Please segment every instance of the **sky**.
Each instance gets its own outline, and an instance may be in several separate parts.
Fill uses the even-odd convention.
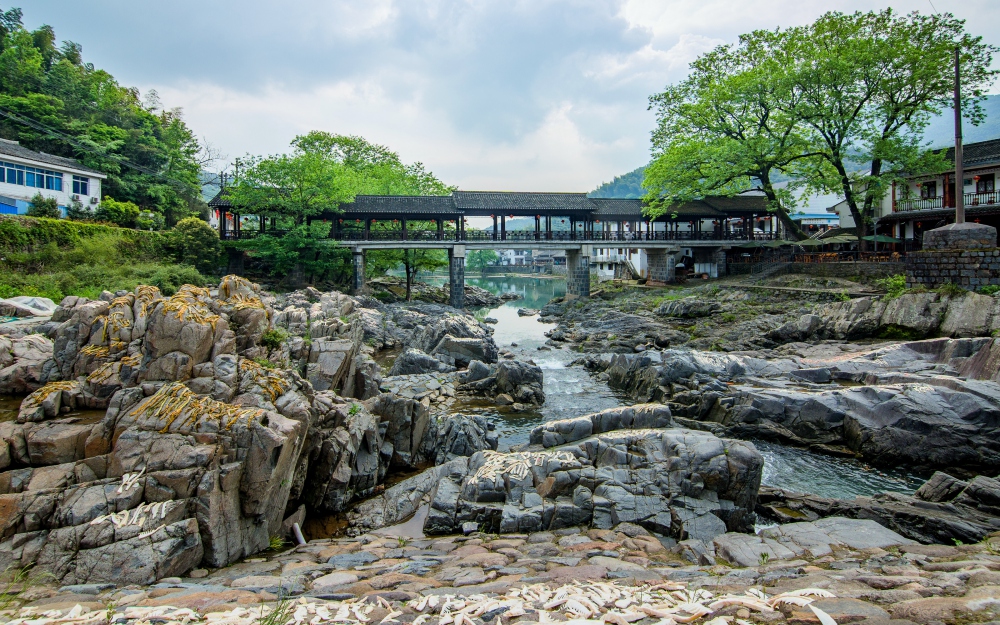
[[[361,136],[396,150],[405,162],[421,161],[443,181],[466,190],[585,191],[648,162],[653,115],[647,108],[649,96],[685,76],[689,63],[700,54],[751,30],[807,24],[827,10],[879,10],[890,5],[899,12],[932,11],[929,0],[898,0],[888,4],[855,0],[420,0],[178,0],[155,2],[148,0],[33,0],[21,3],[27,28],[52,24],[59,39],[82,43],[85,59],[145,94],[154,89],[165,108],[180,107],[189,126],[224,157],[217,168],[243,155],[287,152],[293,136],[314,130]],[[967,19],[967,30],[999,46],[1000,3],[995,0],[932,0],[936,9]]]

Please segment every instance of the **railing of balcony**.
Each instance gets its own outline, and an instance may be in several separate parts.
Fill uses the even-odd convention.
[[[748,236],[741,232],[652,232],[648,233],[614,232],[596,232],[592,233],[574,232],[526,232],[520,231],[495,234],[491,231],[466,231],[460,239],[456,239],[455,231],[439,233],[435,230],[408,230],[404,240],[402,230],[391,231],[370,231],[367,235],[362,231],[345,231],[334,237],[348,241],[453,241],[457,240],[477,242],[484,241],[512,242],[557,241],[617,242],[668,241],[714,241],[752,240],[767,241],[775,239],[774,233],[758,233]]]
[[[896,200],[895,205],[895,212],[937,209],[943,208],[943,197],[935,197],[937,198],[917,199],[906,199]]]
[[[895,211],[900,212],[949,208],[954,208],[954,206],[945,206],[943,197],[936,197],[938,198],[897,200],[895,204]],[[968,193],[964,195],[964,200],[967,207],[975,206],[1000,204],[1000,192],[994,191],[979,193]]]

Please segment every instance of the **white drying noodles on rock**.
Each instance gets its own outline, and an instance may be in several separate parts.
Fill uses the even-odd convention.
[[[753,588],[745,594],[716,596],[703,589],[688,591],[678,582],[666,582],[646,587],[622,586],[607,582],[575,582],[553,589],[543,584],[519,587],[499,596],[474,595],[432,595],[407,602],[405,611],[418,613],[412,625],[421,625],[435,617],[438,625],[473,625],[494,619],[502,613],[509,619],[535,612],[539,624],[557,623],[564,625],[628,625],[647,618],[659,619],[653,625],[674,625],[694,622],[729,606],[737,605],[758,612],[774,612],[782,603],[810,607],[825,625],[836,625],[831,617],[811,604],[815,597],[834,597],[828,590],[810,588],[769,596]],[[389,613],[378,620],[378,625],[388,625],[405,622],[397,618],[405,614],[380,597],[374,600],[325,601],[302,597],[282,604],[229,610],[200,615],[190,609],[167,606],[131,607],[84,612],[80,604],[67,611],[22,608],[15,617],[5,621],[6,625],[148,625],[258,625],[263,622],[273,625],[376,624],[371,615],[378,606]],[[753,625],[748,621],[728,616],[720,616],[706,621],[703,625]]]

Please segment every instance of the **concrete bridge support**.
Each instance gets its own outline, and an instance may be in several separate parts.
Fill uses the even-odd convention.
[[[647,284],[666,284],[675,281],[675,252],[662,249],[646,249],[647,265],[648,270],[647,277]]]
[[[456,245],[449,249],[449,304],[453,307],[459,309],[464,308],[464,293],[465,261],[466,249],[464,245]]]
[[[365,253],[363,249],[354,249],[352,256],[352,282],[351,295],[360,295],[364,293],[365,287]]]
[[[585,245],[576,250],[567,250],[567,299],[590,296],[590,266],[591,246]]]
[[[726,249],[720,247],[713,252],[712,257],[713,261],[716,265],[717,270],[716,275],[717,278],[722,278],[726,276],[727,266],[727,258]]]

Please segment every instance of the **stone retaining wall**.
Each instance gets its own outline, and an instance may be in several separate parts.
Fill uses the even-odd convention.
[[[954,249],[928,250],[910,253],[905,260],[907,287],[922,285],[933,288],[949,282],[968,290],[975,290],[987,285],[1000,285],[1000,248],[976,249],[958,250]]]

